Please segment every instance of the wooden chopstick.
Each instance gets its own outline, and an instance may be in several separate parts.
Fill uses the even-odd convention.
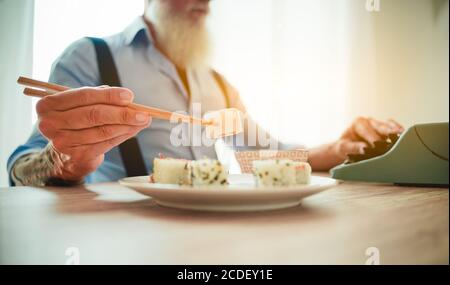
[[[71,88],[64,86],[46,82],[40,81],[33,79],[25,77],[19,77],[17,81],[20,84],[28,87],[24,89],[23,93],[28,96],[40,98],[66,91],[71,89]],[[127,107],[140,111],[147,113],[154,118],[165,120],[175,120],[193,124],[210,125],[214,122],[204,120],[199,118],[195,118],[191,116],[185,115],[164,110],[139,104],[133,103]]]
[[[46,82],[33,79],[22,76],[18,78],[17,82],[22,85],[30,87],[35,88],[41,89],[49,92],[53,94],[60,92],[66,91],[70,89],[72,89],[71,88],[64,86]]]
[[[47,91],[31,88],[24,88],[23,93],[24,95],[32,97],[42,98],[49,95],[53,95]]]

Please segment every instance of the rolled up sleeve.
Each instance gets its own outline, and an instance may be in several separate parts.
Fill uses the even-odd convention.
[[[52,66],[51,73],[49,80],[50,82],[74,88],[85,86],[96,86],[101,85],[100,82],[98,69],[96,61],[96,55],[95,50],[91,42],[87,39],[83,38],[70,45],[54,63]],[[27,154],[41,151],[48,144],[48,140],[40,133],[36,125],[35,125],[32,133],[26,142],[15,149],[8,159],[7,165],[7,169],[9,177],[9,182],[11,186],[15,186],[11,177],[11,171],[16,161],[21,157]]]

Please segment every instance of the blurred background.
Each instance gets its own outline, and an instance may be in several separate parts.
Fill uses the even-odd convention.
[[[407,127],[422,122],[449,121],[449,0],[213,0],[210,24],[215,44],[214,67],[225,76],[239,90],[248,110],[261,125],[287,143],[299,143],[310,146],[335,140],[351,120],[360,115],[376,117],[382,119],[394,118]],[[42,80],[48,80],[51,64],[70,43],[84,36],[104,36],[120,32],[137,16],[143,14],[144,0],[0,0],[0,186],[7,185],[6,160],[15,147],[26,140],[36,120],[34,101],[21,95],[21,88],[14,83],[20,74]]]

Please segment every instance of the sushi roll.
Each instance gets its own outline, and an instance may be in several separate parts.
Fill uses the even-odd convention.
[[[217,185],[227,185],[228,171],[224,168],[220,162],[216,160],[206,159],[195,161],[160,157],[154,159],[154,171],[151,177],[151,181],[155,183],[168,184],[174,184],[194,186]]]
[[[253,171],[255,178],[257,186],[287,186],[296,184],[296,179],[295,168],[293,162],[289,160],[257,160],[253,162]]]
[[[309,163],[305,162],[294,162],[294,164],[296,175],[296,184],[310,184],[312,169]]]
[[[228,171],[224,168],[220,162],[216,160],[206,159],[201,159],[203,160],[191,161],[190,166],[191,182],[193,186],[218,185],[227,185]]]
[[[191,185],[190,176],[190,161],[186,160],[179,159],[165,158],[154,158],[154,169],[152,178],[153,182],[157,183],[168,184]]]
[[[289,186],[309,183],[311,174],[311,168],[308,163],[302,162],[298,162],[285,159],[287,160],[257,160],[253,161],[253,172],[257,186]]]

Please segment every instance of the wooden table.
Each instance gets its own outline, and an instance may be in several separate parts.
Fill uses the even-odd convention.
[[[0,264],[64,264],[76,255],[67,248],[74,248],[81,264],[309,264],[364,264],[369,257],[365,254],[368,248],[375,247],[379,252],[380,264],[449,264],[449,198],[448,189],[405,188],[396,186],[353,183],[344,183],[337,187],[306,199],[300,207],[268,212],[242,213],[210,213],[175,210],[160,207],[149,198],[113,183],[74,188],[38,188],[24,187],[0,189]]]

